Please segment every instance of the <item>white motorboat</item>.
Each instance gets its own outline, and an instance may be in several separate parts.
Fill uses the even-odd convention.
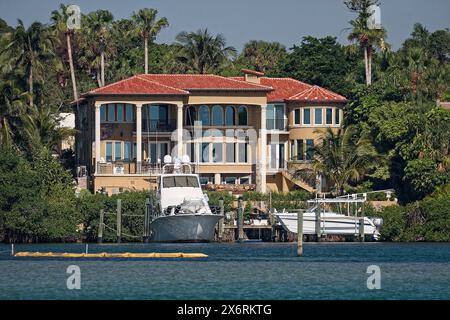
[[[312,235],[317,235],[318,233],[322,235],[359,235],[362,229],[360,228],[361,220],[363,220],[364,226],[363,230],[365,235],[372,236],[376,241],[380,234],[379,232],[383,222],[381,218],[350,216],[350,208],[353,208],[354,212],[358,211],[357,206],[367,200],[365,193],[362,198],[356,195],[331,199],[319,198],[307,201],[312,206],[303,212],[303,234]],[[278,219],[279,223],[288,231],[294,233],[298,232],[298,217],[297,212],[276,212],[275,210],[274,214]],[[328,210],[333,203],[341,208],[348,208],[348,214],[338,213]]]
[[[212,211],[204,194],[201,188],[198,174],[193,173],[187,156],[183,157],[183,161],[176,159],[173,163],[170,155],[164,158],[165,165],[163,166],[162,173],[158,178],[157,203],[150,217],[151,221],[149,226],[150,234],[149,240],[153,242],[208,242],[214,239],[216,225],[223,216]]]

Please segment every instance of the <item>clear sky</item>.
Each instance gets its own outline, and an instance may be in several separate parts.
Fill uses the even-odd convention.
[[[144,7],[157,8],[160,15],[168,18],[170,26],[159,34],[157,42],[173,42],[176,35],[182,31],[194,31],[206,27],[214,33],[223,33],[229,45],[235,46],[239,51],[245,42],[252,40],[278,41],[290,48],[294,44],[298,44],[303,36],[310,35],[317,37],[329,35],[336,36],[341,43],[347,43],[346,38],[348,23],[354,16],[345,6],[342,0],[74,0],[70,1],[60,0],[0,0],[0,18],[15,26],[18,18],[22,19],[27,25],[36,20],[43,22],[49,22],[50,13],[62,3],[79,5],[83,14],[100,8],[110,10],[116,19],[130,17],[132,12]],[[431,31],[444,28],[450,28],[450,0],[381,0],[381,12],[382,22],[388,32],[387,42],[391,43],[396,50],[410,34],[414,23],[419,22],[423,24]]]

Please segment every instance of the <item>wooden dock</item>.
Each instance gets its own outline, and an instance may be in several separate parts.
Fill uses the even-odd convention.
[[[16,257],[45,257],[68,258],[139,258],[143,259],[150,258],[207,258],[208,255],[201,253],[184,253],[180,252],[176,253],[128,253],[130,252],[122,253],[108,253],[104,252],[98,253],[65,253],[43,252],[19,252],[14,255]]]

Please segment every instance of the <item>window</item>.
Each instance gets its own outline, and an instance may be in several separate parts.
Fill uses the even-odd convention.
[[[235,124],[235,110],[233,106],[227,106],[226,109],[225,122],[226,126],[234,126]]]
[[[266,128],[269,130],[284,130],[285,128],[285,121],[284,117],[285,109],[284,105],[274,105],[270,104],[268,105],[267,106],[267,113],[266,115],[267,119],[266,124]]]
[[[295,125],[299,125],[301,124],[300,121],[300,109],[295,109],[294,112],[294,123]]]
[[[327,125],[331,125],[332,123],[332,111],[334,111],[330,108],[327,108],[326,111],[326,123]]]
[[[221,143],[213,143],[212,156],[213,162],[217,163],[219,162],[223,162],[223,144]]]
[[[290,160],[294,160],[296,159],[295,156],[295,140],[291,140],[290,143]]]
[[[317,125],[321,125],[323,124],[322,113],[322,108],[315,108],[315,122],[313,122]]]
[[[340,109],[337,109],[336,107],[335,112],[335,124],[338,125],[340,124]]]
[[[202,186],[205,185],[206,185],[210,182],[210,178],[208,177],[199,177],[200,183]]]
[[[197,116],[196,118],[195,108],[191,106],[189,106],[186,110],[186,125],[190,126],[194,126]]]
[[[108,104],[108,118],[107,120],[111,122],[114,121],[115,121],[115,105],[113,104]]]
[[[250,178],[248,177],[241,177],[240,180],[240,184],[244,184],[245,185],[250,184]]]
[[[129,104],[126,104],[126,121],[128,122],[132,122],[134,119],[133,109],[133,105]]]
[[[210,114],[208,106],[201,106],[199,110],[199,118],[202,123],[203,126],[210,126]]]
[[[238,159],[240,163],[247,163],[248,161],[248,144],[246,143],[238,143]]]
[[[226,143],[226,162],[229,163],[234,163],[236,162],[235,151],[235,143]]]
[[[117,121],[122,121],[123,123],[124,119],[124,109],[123,111],[124,107],[123,104],[118,104],[116,105],[117,111]]]
[[[296,156],[297,160],[304,160],[304,147],[303,140],[297,140],[297,154]]]
[[[106,161],[112,161],[112,142],[107,142],[106,145]]]
[[[136,149],[137,149],[136,147],[136,143],[133,143],[132,155],[132,159],[136,159],[137,158],[136,153],[137,152]]]
[[[187,155],[189,156],[191,162],[195,162],[197,157],[195,155],[195,143],[187,143],[186,146]]]
[[[131,153],[131,143],[129,142],[125,142],[124,145],[124,160],[126,161],[130,161]]]
[[[310,108],[304,108],[303,111],[303,124],[306,125],[310,125],[311,123],[311,115]]]
[[[101,105],[100,108],[100,120],[103,121],[101,122],[106,121],[106,105]]]
[[[122,143],[120,142],[115,142],[115,145],[114,150],[115,154],[114,157],[115,161],[123,159],[122,158]]]
[[[307,139],[306,142],[306,160],[311,161],[309,160],[313,160],[314,156],[314,140],[312,139]]]
[[[225,177],[224,180],[225,184],[236,184],[236,182],[237,178],[235,177]]]
[[[186,187],[197,188],[199,187],[197,178],[194,176],[173,176],[171,177],[164,177],[163,180],[163,188]]]
[[[248,116],[247,107],[245,106],[240,106],[238,109],[238,125],[240,126],[244,126],[248,125]]]
[[[201,162],[206,163],[210,161],[209,158],[209,151],[210,147],[209,143],[202,143],[201,154]]]
[[[212,125],[215,126],[223,126],[223,110],[222,106],[218,105],[214,105],[212,109]]]

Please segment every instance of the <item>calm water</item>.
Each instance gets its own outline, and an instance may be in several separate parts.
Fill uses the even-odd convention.
[[[200,252],[208,254],[209,258],[193,260],[173,259],[130,260],[124,259],[87,259],[12,258],[9,254],[10,246],[0,245],[0,286],[0,299],[450,299],[450,244],[328,243],[305,243],[303,258],[296,258],[296,244],[276,243],[248,243],[244,244],[172,244],[90,245],[90,252]],[[84,252],[84,244],[56,245],[16,245],[16,251]],[[67,290],[67,266],[76,264],[81,268],[81,290]],[[378,265],[381,269],[381,290],[367,290],[368,265]]]

